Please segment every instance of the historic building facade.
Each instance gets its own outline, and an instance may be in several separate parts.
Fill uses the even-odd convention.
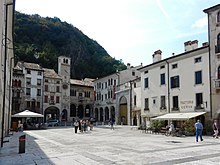
[[[43,99],[43,108],[42,106],[44,117],[44,122],[45,122],[49,119],[58,119],[60,118],[61,102],[62,95],[61,94],[61,85],[62,79],[53,69],[49,69],[43,68],[44,72],[44,77]],[[66,119],[65,117],[64,119]]]
[[[188,113],[192,114],[191,118],[192,117],[201,115],[207,112],[207,116],[211,115],[210,114],[210,102],[209,97],[210,93],[209,78],[209,60],[208,48],[207,43],[204,43],[202,47],[198,49],[198,40],[185,42],[185,52],[178,55],[174,55],[169,58],[163,60],[161,59],[162,53],[160,50],[154,52],[153,57],[153,63],[149,65],[145,66],[140,69],[141,73],[141,87],[142,95],[141,99],[142,105],[141,111],[142,117],[144,122],[149,126],[151,119],[164,114],[171,113],[175,113],[175,117],[172,119],[172,116],[168,119],[173,120],[178,118],[178,115],[183,115],[180,113]]]
[[[70,116],[72,120],[77,119],[89,119],[93,117],[94,117],[93,109],[94,99],[94,94],[93,79],[86,78],[82,80],[70,79]]]
[[[94,96],[95,94],[94,102],[94,110],[96,121],[103,123],[110,120],[110,119],[114,119],[115,121],[115,115],[116,109],[115,111],[116,101],[116,97],[115,93],[117,84],[118,86],[119,81],[119,77],[118,73],[114,73],[116,74],[112,74],[105,77],[94,80]]]
[[[86,78],[83,80],[78,80],[70,79],[70,69],[71,59],[67,57],[61,56],[58,59],[58,74],[53,69],[43,68],[38,64],[23,62],[18,62],[14,68],[12,83],[12,87],[13,91],[12,96],[13,96],[12,105],[12,114],[18,113],[26,109],[35,112],[39,113],[44,115],[44,122],[47,122],[48,119],[57,119],[64,122],[72,122],[74,118],[89,118],[93,117],[93,108],[94,98],[93,79]]]
[[[3,0],[1,1],[0,2],[0,32],[1,30],[0,37],[1,42],[0,51],[1,52],[0,59],[0,64],[1,62],[0,69],[0,129],[1,147],[3,147],[4,140],[3,139],[9,132],[10,127],[11,105],[11,86],[12,68],[14,67],[13,62],[14,62],[13,57],[14,59],[13,30],[14,8],[15,2],[12,0]]]
[[[22,62],[18,62],[15,67],[14,70],[12,82],[13,103],[12,105],[13,109],[12,110],[13,114],[19,112],[23,110],[28,109],[34,112],[40,113],[42,114],[43,113],[42,109],[43,105],[43,76],[44,71],[42,67],[40,65],[32,63]]]
[[[209,64],[210,70],[210,85],[211,89],[210,93],[211,99],[210,97],[211,105],[211,117],[220,120],[220,101],[219,103],[220,97],[220,4],[217,5],[204,10],[205,14],[206,12],[208,16],[208,32],[209,46],[209,50],[210,66]]]
[[[102,78],[97,78],[99,79],[94,80],[95,100],[94,106],[95,112],[95,116],[97,121],[104,123],[111,119],[115,120],[117,124],[128,125],[140,125],[140,102],[139,100],[141,95],[140,90],[140,73],[137,69],[141,67],[142,65],[134,67],[127,63],[127,69],[115,73]]]

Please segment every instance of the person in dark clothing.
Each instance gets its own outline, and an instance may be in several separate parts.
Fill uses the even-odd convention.
[[[213,127],[212,125],[214,133],[213,136],[214,138],[218,138],[218,125],[217,120],[214,120]]]
[[[79,124],[80,123],[76,120],[75,119],[74,125],[75,129],[75,133],[77,133],[78,128]]]

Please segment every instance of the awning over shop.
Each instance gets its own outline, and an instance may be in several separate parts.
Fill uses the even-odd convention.
[[[45,117],[43,115],[38,113],[32,112],[28,110],[23,110],[25,111],[12,115],[12,117]]]
[[[151,119],[154,120],[187,120],[191,118],[193,118],[204,114],[207,112],[187,112],[185,113],[170,113],[163,115],[153,118]]]

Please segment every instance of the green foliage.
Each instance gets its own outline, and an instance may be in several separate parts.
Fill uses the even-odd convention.
[[[165,121],[157,120],[153,120],[151,123],[150,127],[154,129],[162,129],[160,128],[165,127]]]
[[[207,120],[205,124],[205,128],[206,132],[213,132],[213,128],[212,127],[213,122],[211,120]]]
[[[17,12],[15,14],[15,25],[14,29],[15,35],[15,53],[18,60],[29,62],[38,63],[44,67],[51,68],[57,70],[57,56],[64,56],[71,57],[71,77],[80,79],[87,77],[93,78],[102,77],[113,73],[117,70],[124,70],[126,67],[122,61],[111,57],[102,46],[82,33],[79,29],[65,22],[61,22],[61,21],[58,17],[50,18],[49,17],[43,18],[36,14],[34,15],[28,15]]]
[[[195,132],[195,128],[194,124],[195,126],[195,121],[192,119],[188,119],[190,120],[185,121],[183,125],[184,130],[188,133],[194,133]]]

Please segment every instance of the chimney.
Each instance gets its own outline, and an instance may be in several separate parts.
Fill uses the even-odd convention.
[[[153,56],[153,63],[157,62],[161,60],[161,56],[162,52],[161,50],[157,50],[157,52],[156,50],[152,56]]]
[[[203,42],[205,43],[202,43],[203,48],[204,47],[209,45],[209,43],[207,42]]]
[[[192,51],[193,50],[198,48],[198,40],[195,40],[191,42]]]
[[[127,63],[127,69],[130,69],[130,63]]]
[[[191,45],[191,41],[188,41],[184,43],[185,48],[185,52],[192,50]]]

